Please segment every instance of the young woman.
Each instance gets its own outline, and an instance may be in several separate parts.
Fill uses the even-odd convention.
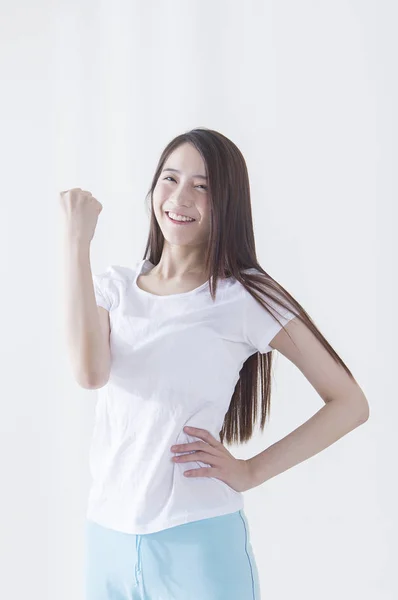
[[[111,265],[102,274],[92,275],[89,257],[90,245],[102,206],[90,193],[77,189],[60,193],[66,222],[68,267],[68,328],[75,379],[84,387],[99,390],[90,460],[93,481],[88,500],[86,578],[87,600],[260,600],[259,579],[241,494],[317,453],[368,419],[368,400],[345,364],[322,335],[302,306],[259,265],[256,256],[247,168],[241,152],[228,138],[213,130],[199,128],[175,137],[162,152],[150,189],[150,228],[144,258],[132,267]],[[224,445],[249,441],[258,418],[256,408],[259,395],[261,431],[270,412],[272,349],[276,349],[296,365],[322,397],[326,406],[294,432],[249,460],[235,459]]]

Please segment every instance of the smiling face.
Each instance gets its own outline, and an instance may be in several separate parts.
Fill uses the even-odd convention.
[[[200,154],[192,144],[184,143],[172,152],[166,160],[153,193],[153,206],[155,215],[166,241],[176,245],[194,245],[207,244],[210,226],[209,199],[208,184],[205,164]],[[175,214],[193,218],[193,222],[173,222],[172,218]]]

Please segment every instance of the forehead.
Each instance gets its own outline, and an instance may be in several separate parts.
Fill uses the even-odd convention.
[[[173,151],[165,161],[163,168],[169,167],[178,169],[184,172],[206,173],[205,163],[201,155],[193,145],[189,143],[184,143]]]

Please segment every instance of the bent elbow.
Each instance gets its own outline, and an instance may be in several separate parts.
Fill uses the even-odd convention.
[[[369,404],[366,398],[364,396],[361,407],[361,408],[358,412],[358,423],[361,424],[365,423],[369,419],[370,413],[370,409]]]
[[[97,380],[90,380],[87,384],[87,389],[91,389],[91,390],[103,388],[108,382],[109,380],[109,376],[107,379]]]
[[[85,389],[91,389],[89,390],[99,389],[103,387],[108,383],[109,379],[109,373],[106,377],[92,376],[93,377],[83,376],[77,377],[76,379],[79,386]]]

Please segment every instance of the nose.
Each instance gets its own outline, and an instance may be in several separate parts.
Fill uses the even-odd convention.
[[[184,200],[184,196],[180,193],[178,193],[173,195],[169,198],[175,208],[178,209],[179,207],[190,208],[192,205],[186,197]]]

